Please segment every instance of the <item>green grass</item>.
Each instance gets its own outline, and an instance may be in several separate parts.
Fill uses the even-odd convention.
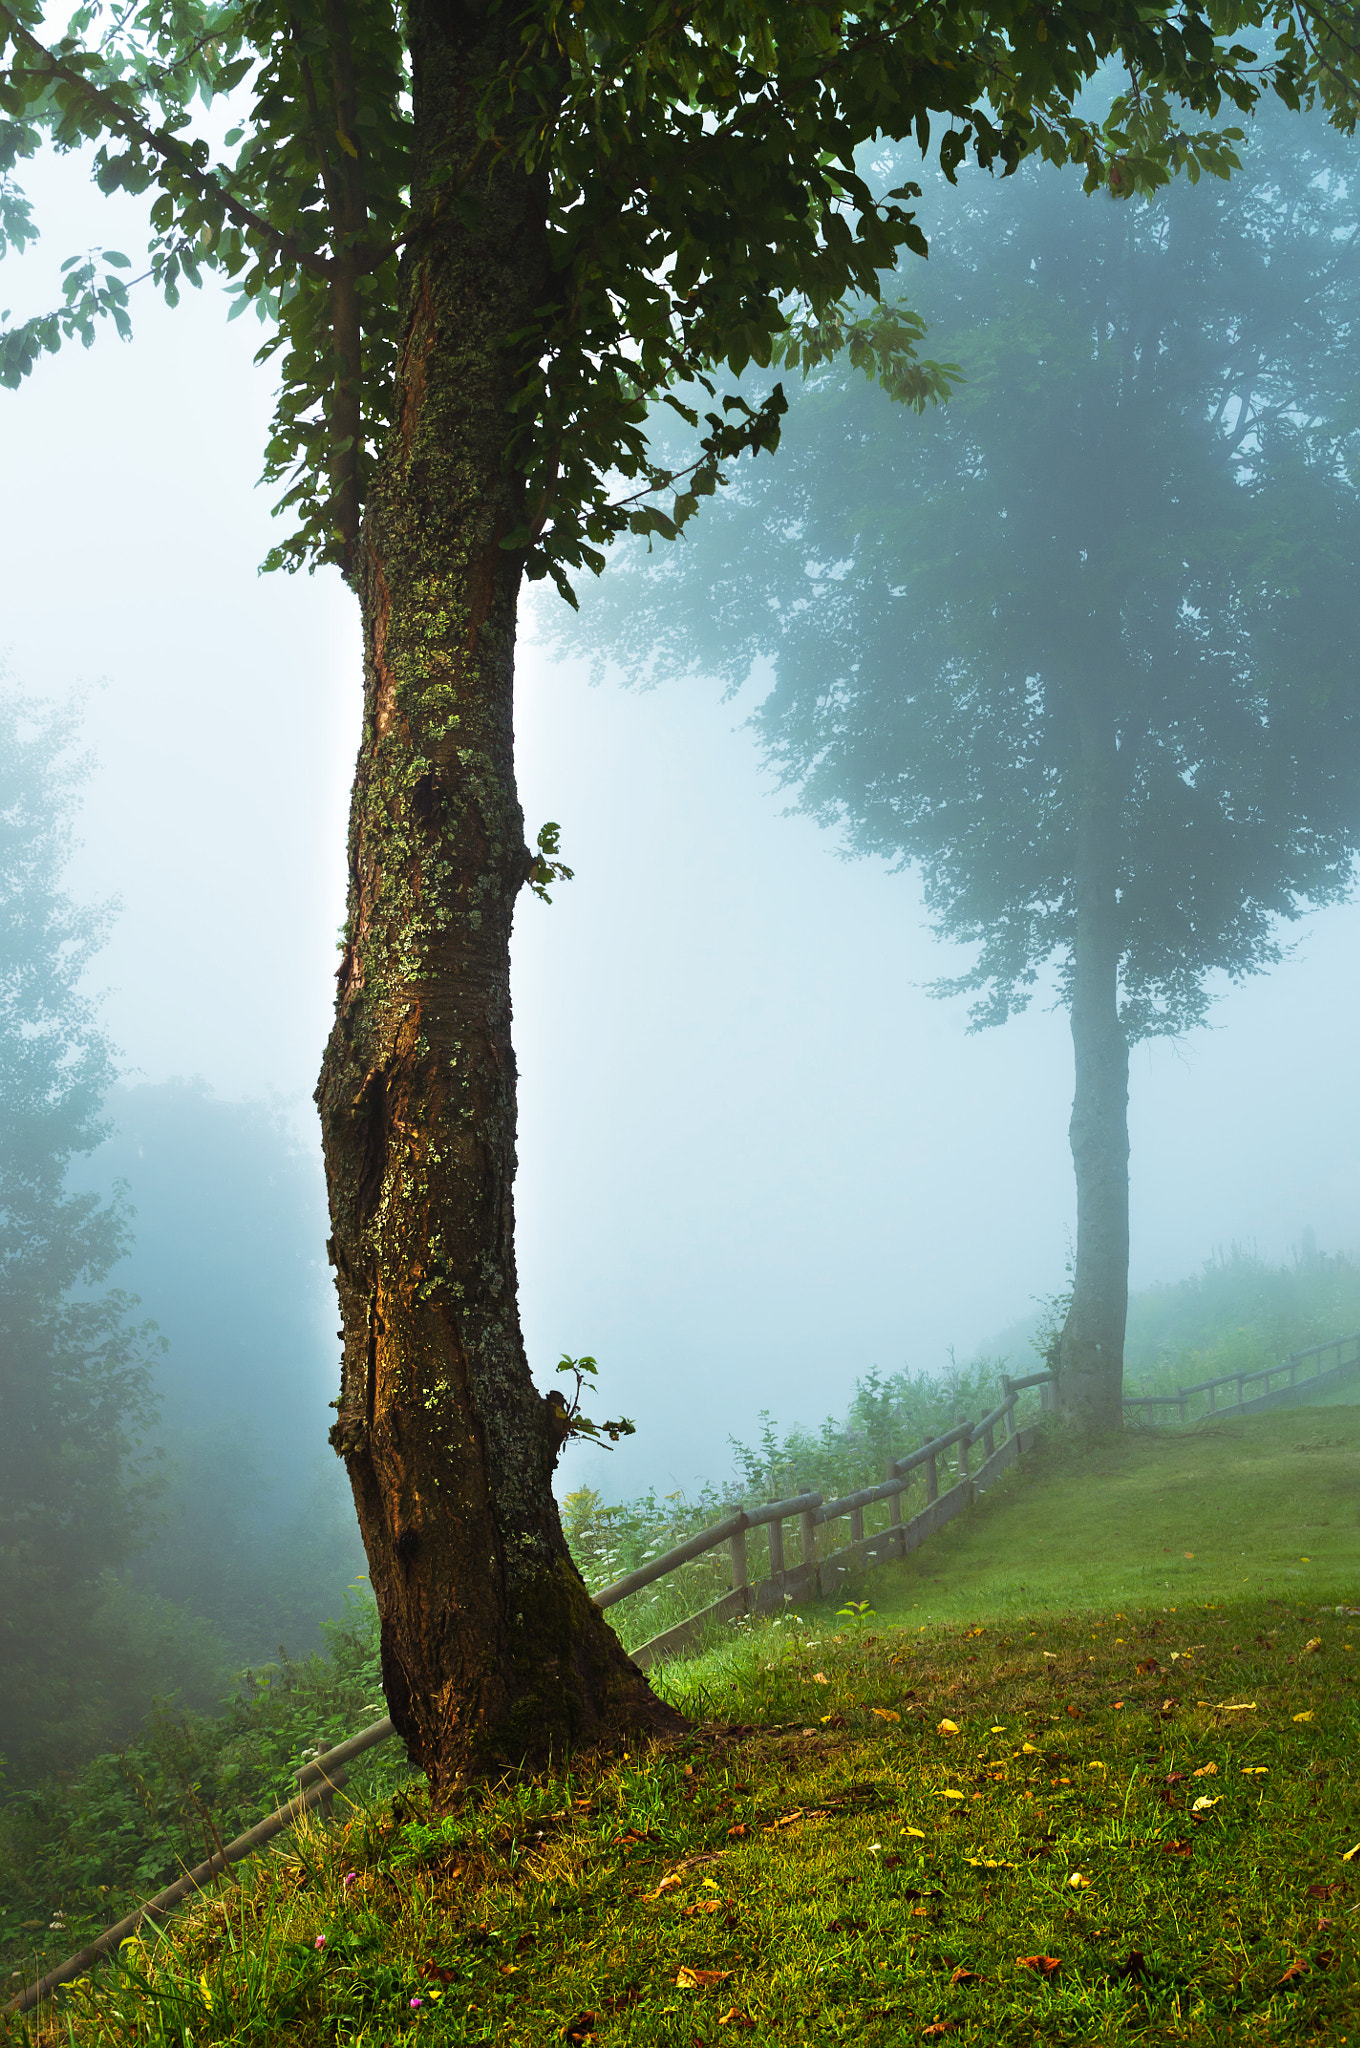
[[[774,2043],[1274,2043],[1360,2039],[1360,1824],[1360,1610],[1357,1506],[1353,1475],[1360,1416],[1345,1409],[1259,1416],[1180,1439],[1137,1439],[1086,1455],[1052,1449],[906,1566],[877,1573],[867,1589],[878,1617],[854,1627],[822,1607],[734,1637],[699,1661],[669,1666],[659,1683],[704,1723],[678,1743],[482,1789],[450,1816],[435,1816],[416,1789],[297,1834],[110,1969],[63,1994],[33,2037],[84,2044],[337,2043],[445,2048],[595,2039],[600,2048],[704,2048],[741,2037]]]
[[[1127,1605],[1172,1606],[1185,1602],[1261,1595],[1340,1602],[1360,1593],[1360,1406],[1279,1410],[1237,1419],[1211,1419],[1187,1431],[1130,1429],[1107,1448],[1084,1452],[1057,1446],[1020,1463],[984,1501],[906,1562],[877,1575],[871,1584],[876,1608],[897,1620],[925,1621]]]

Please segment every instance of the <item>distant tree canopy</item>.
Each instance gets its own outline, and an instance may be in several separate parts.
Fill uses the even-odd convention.
[[[587,601],[584,642],[637,678],[707,672],[736,689],[765,657],[776,680],[751,723],[799,809],[841,830],[849,848],[919,869],[936,931],[977,945],[974,966],[940,992],[973,991],[975,1024],[997,1023],[1027,1002],[1047,962],[1071,1011],[1078,1083],[1071,1131],[1078,1182],[1077,1271],[1060,1353],[1072,1393],[1117,1420],[1127,1289],[1128,1043],[1202,1020],[1217,976],[1240,978],[1279,959],[1278,923],[1347,893],[1360,834],[1360,523],[1355,348],[1360,312],[1360,199],[1350,149],[1319,121],[1262,114],[1234,178],[1119,204],[1085,202],[1055,179],[965,177],[914,290],[936,351],[959,361],[963,379],[946,406],[917,422],[833,364],[813,372],[775,462],[743,473],[692,539],[661,557],[630,551]]]
[[[128,1246],[130,1221],[124,1200],[69,1190],[70,1162],[93,1151],[108,1132],[102,1109],[114,1072],[112,1051],[80,982],[101,942],[107,913],[74,904],[61,885],[83,766],[72,750],[76,734],[72,717],[23,702],[9,689],[0,698],[0,1255],[0,1753],[15,1758],[63,1725],[78,1729],[83,1716],[80,1644],[107,1589],[109,1573],[127,1559],[148,1534],[159,1484],[144,1447],[153,1416],[152,1361],[160,1345],[153,1328],[133,1321],[130,1297],[103,1284]]]

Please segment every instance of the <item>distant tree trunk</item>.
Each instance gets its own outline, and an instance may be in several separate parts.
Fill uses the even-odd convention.
[[[553,285],[545,262],[544,189],[503,157],[476,165],[464,191],[441,183],[419,203],[407,267],[409,314],[395,418],[360,539],[357,574],[365,634],[365,715],[351,812],[349,909],[335,1020],[318,1085],[344,1343],[341,1395],[331,1441],[347,1461],[381,1618],[383,1682],[393,1720],[440,1797],[470,1771],[553,1755],[630,1730],[676,1725],[591,1602],[567,1551],[550,1483],[563,1438],[560,1410],[533,1389],[518,1322],[513,1230],[516,1071],[510,1036],[509,941],[514,903],[531,867],[513,773],[513,650],[521,557],[499,543],[523,518],[524,484],[506,460],[519,362],[506,337],[530,327]],[[476,90],[513,38],[513,12],[417,1],[410,24],[420,170],[469,164]]]
[[[1060,1405],[1098,1427],[1122,1427],[1122,1375],[1127,1316],[1129,1240],[1128,1043],[1119,1017],[1118,986],[1121,940],[1117,894],[1119,760],[1113,724],[1101,706],[1086,701],[1079,709],[1080,791],[1074,876],[1076,920],[1071,996],[1075,1080],[1070,1139],[1077,1189],[1077,1241],[1072,1300],[1060,1338]]]

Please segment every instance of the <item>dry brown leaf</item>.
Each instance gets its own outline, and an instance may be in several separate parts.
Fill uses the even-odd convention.
[[[740,2031],[749,2031],[754,2030],[756,2022],[738,2007],[734,2005],[719,2017],[718,2024],[722,2026],[731,2026]]]
[[[958,2023],[950,2020],[938,2020],[924,2027],[920,2038],[927,2039],[936,2039],[958,2030]]]
[[[950,1979],[951,1986],[957,1987],[983,1982],[981,1975],[967,1967],[961,1965],[954,1970]]]
[[[1061,1967],[1061,1958],[1044,1955],[1017,1958],[1017,1967],[1030,1970],[1046,1979],[1050,1979],[1057,1974]]]
[[[1192,1773],[1195,1778],[1217,1775],[1219,1768],[1216,1762],[1210,1761]]]
[[[590,2010],[582,2013],[572,2020],[563,2031],[563,2038],[569,2042],[579,2044],[595,2034],[597,2018],[596,2011]]]
[[[1307,1962],[1296,1957],[1287,1968],[1278,1981],[1278,1987],[1286,1987],[1295,1984],[1307,1974],[1308,1968]]]
[[[729,1838],[742,1838],[748,1835],[750,1831],[747,1823],[739,1822],[730,1827],[727,1832]]]

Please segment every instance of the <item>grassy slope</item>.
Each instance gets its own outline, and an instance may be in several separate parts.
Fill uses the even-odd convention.
[[[1344,1859],[1360,1838],[1360,1612],[1360,1583],[1359,1408],[1267,1414],[1176,1440],[1136,1438],[1086,1459],[1051,1450],[905,1567],[880,1572],[867,1589],[879,1618],[856,1631],[819,1608],[670,1669],[665,1687],[711,1723],[677,1746],[495,1788],[441,1819],[411,1792],[251,1864],[242,1882],[176,1923],[172,1939],[129,1952],[124,1980],[105,1976],[63,1998],[46,2037],[83,2042],[337,2041],[367,2044],[586,2041],[681,2048],[736,2039],[883,2044],[952,2037],[968,2042],[1360,2042],[1360,1858]]]

